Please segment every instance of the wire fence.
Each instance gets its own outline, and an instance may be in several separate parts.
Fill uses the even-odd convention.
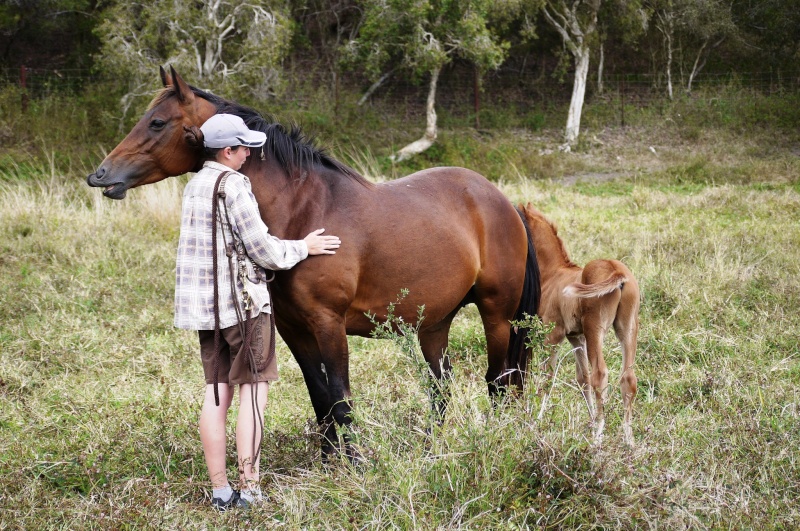
[[[482,108],[512,107],[521,112],[537,108],[568,105],[572,90],[572,77],[568,75],[562,80],[556,79],[552,73],[508,67],[479,76],[468,65],[456,64],[447,68],[440,77],[436,100],[437,106],[453,114],[479,114]],[[89,69],[55,69],[24,66],[19,68],[0,68],[0,89],[15,87],[21,90],[20,104],[24,110],[30,100],[57,95],[78,95],[88,83],[101,80],[101,76]],[[604,75],[601,83],[596,74],[589,77],[587,88],[587,103],[606,100],[637,106],[645,106],[664,101],[667,97],[667,81],[664,73],[652,74],[609,73]],[[742,90],[764,95],[800,93],[800,71],[794,72],[754,72],[720,73],[700,72],[692,82],[692,90],[711,92],[733,89]],[[387,77],[386,81],[371,95],[370,100],[390,105],[410,115],[424,114],[428,88],[426,79],[413,81],[399,72]],[[673,95],[687,94],[688,75],[679,72],[673,74]],[[365,79],[353,75],[339,77],[347,80],[348,89],[365,92],[369,84]],[[338,94],[340,89],[331,82],[331,93]],[[302,99],[302,95],[295,92],[292,97]]]

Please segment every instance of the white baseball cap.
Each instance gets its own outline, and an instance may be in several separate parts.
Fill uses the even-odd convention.
[[[200,128],[203,134],[205,147],[212,148],[221,148],[242,145],[248,147],[258,147],[263,145],[266,140],[266,134],[262,132],[252,130],[247,127],[242,119],[238,116],[230,114],[216,114],[209,118]]]

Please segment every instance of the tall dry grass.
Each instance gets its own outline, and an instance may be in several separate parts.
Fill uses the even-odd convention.
[[[361,529],[552,528],[792,528],[800,524],[798,447],[800,318],[794,309],[800,296],[799,162],[790,158],[717,158],[710,150],[697,156],[679,155],[646,173],[630,167],[612,181],[596,179],[566,185],[555,180],[531,180],[510,166],[500,187],[513,202],[530,201],[556,222],[575,262],[606,256],[623,259],[639,278],[643,290],[642,323],[636,369],[640,382],[634,422],[635,450],[627,449],[620,438],[619,347],[607,340],[611,387],[606,438],[601,446],[591,445],[586,412],[574,382],[573,362],[566,346],[544,419],[537,420],[541,388],[551,383],[536,371],[526,392],[496,409],[489,404],[484,380],[485,344],[477,311],[467,307],[456,319],[450,341],[455,370],[447,422],[428,436],[428,398],[414,360],[390,341],[349,338],[357,441],[367,459],[359,468],[341,461],[324,468],[319,462],[314,417],[300,371],[282,341],[278,346],[281,381],[271,388],[262,467],[267,503],[249,514],[215,514],[208,507],[208,485],[196,427],[203,388],[195,335],[172,328],[173,271],[182,178],[131,191],[125,202],[107,201],[83,183],[84,168],[61,171],[47,161],[0,174],[0,529],[217,528]],[[374,176],[375,160],[368,155],[355,167]],[[720,179],[733,167],[736,179]],[[739,145],[728,152],[748,152]]]

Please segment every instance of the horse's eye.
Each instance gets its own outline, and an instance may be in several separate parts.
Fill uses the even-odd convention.
[[[166,124],[166,122],[162,120],[158,119],[155,119],[150,122],[150,128],[155,130],[159,130],[163,128]]]

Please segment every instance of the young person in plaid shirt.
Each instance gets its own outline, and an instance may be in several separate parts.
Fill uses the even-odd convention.
[[[270,234],[262,220],[248,178],[238,172],[251,152],[248,148],[263,146],[266,134],[248,129],[241,118],[227,113],[213,116],[200,127],[204,138],[206,161],[201,171],[192,178],[184,190],[176,272],[175,326],[198,331],[206,384],[204,401],[200,419],[200,436],[213,489],[212,506],[222,511],[235,507],[246,507],[261,500],[257,449],[260,443],[269,383],[278,379],[277,361],[269,352],[271,328],[268,315],[272,310],[266,281],[267,271],[289,269],[309,255],[334,254],[340,243],[339,237],[322,235],[324,229],[315,230],[302,240],[281,240]],[[240,401],[236,430],[236,441],[241,491],[234,490],[228,482],[226,467],[226,420],[233,394],[233,387],[238,385]],[[246,268],[246,278],[233,278],[236,292],[232,292],[230,267],[225,250],[226,243],[244,247],[244,265],[236,262],[234,272]],[[220,223],[211,218],[215,184],[220,174],[229,172],[224,185],[225,205],[218,208]],[[221,353],[216,361],[214,298],[215,275],[217,280]],[[247,315],[245,306],[250,306],[249,330],[240,326],[237,314]],[[217,231],[217,271],[214,275],[212,236]],[[242,301],[244,290],[252,303],[246,305]],[[219,406],[215,397],[215,380],[218,388]]]

